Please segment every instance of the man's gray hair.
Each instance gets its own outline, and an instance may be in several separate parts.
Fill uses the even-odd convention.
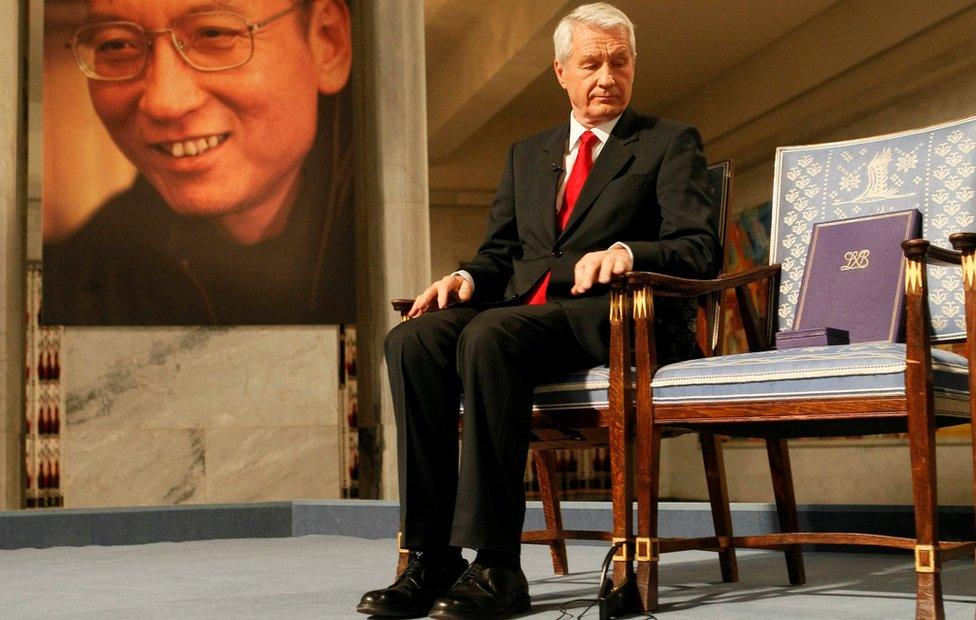
[[[564,64],[572,52],[572,38],[574,26],[585,25],[602,30],[624,30],[627,35],[632,56],[636,56],[636,47],[633,23],[624,13],[615,7],[605,2],[600,2],[579,6],[559,22],[554,32],[553,37],[556,61]]]

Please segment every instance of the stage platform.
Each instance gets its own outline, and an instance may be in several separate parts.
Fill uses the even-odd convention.
[[[100,547],[23,549],[0,552],[0,607],[5,618],[302,618],[333,619],[365,618],[353,610],[364,590],[387,585],[393,574],[395,547],[394,539],[369,539],[331,535],[311,535],[291,538],[220,540]],[[739,555],[740,583],[722,584],[715,556],[698,551],[664,555],[661,568],[661,607],[655,618],[776,618],[911,618],[914,613],[914,574],[911,556],[812,552],[805,554],[808,586],[789,587],[781,553],[741,551]],[[532,618],[569,620],[580,617],[596,594],[603,548],[573,545],[569,547],[570,576],[553,577],[547,548],[524,546],[523,562],[533,600]],[[961,560],[947,564],[943,573],[947,618],[972,618],[976,606],[976,579],[972,562]],[[581,618],[595,620],[599,614],[592,608]]]
[[[83,617],[88,618],[357,618],[354,608],[363,591],[387,585],[393,579],[397,507],[394,503],[356,500],[128,509],[19,511],[0,513],[0,609],[7,618]],[[788,587],[785,564],[780,552],[739,551],[740,584],[722,584],[715,554],[690,551],[662,557],[660,618],[855,618],[910,617],[914,614],[914,572],[911,554],[806,552],[807,586]],[[523,563],[533,598],[533,610],[527,617],[567,620],[580,617],[597,593],[600,564],[608,547],[602,544],[569,545],[570,576],[553,576],[547,547],[523,545]],[[912,521],[906,507],[806,507],[800,507],[801,523],[818,530],[866,526],[864,530],[896,533]],[[943,567],[947,617],[972,617],[976,608],[976,576],[972,560],[957,560]],[[667,503],[661,515],[662,535],[705,535],[712,529],[707,506],[697,503]],[[774,527],[775,509],[763,504],[734,504],[732,509],[737,533],[746,534]],[[565,505],[566,528],[600,527],[610,522],[608,504],[579,502]],[[973,534],[972,508],[946,509],[943,528],[949,538],[953,528]],[[535,503],[528,509],[527,528],[541,524],[541,509]],[[581,617],[598,618],[595,607]]]
[[[104,546],[219,539],[296,537],[316,534],[349,536],[367,539],[394,538],[398,529],[398,507],[396,502],[375,500],[319,500],[237,504],[85,509],[51,509],[0,511],[0,549],[98,545]],[[854,531],[913,537],[914,525],[911,506],[802,505],[798,507],[800,529],[810,531]],[[659,522],[660,536],[710,536],[714,532],[708,504],[704,502],[661,502]],[[612,521],[610,502],[567,502],[561,503],[565,529],[610,529]],[[741,535],[779,530],[774,505],[758,503],[733,503],[731,509],[735,534]],[[962,506],[940,508],[940,529],[945,540],[965,540],[974,538],[974,508]],[[541,502],[528,502],[525,529],[542,529],[544,525]]]

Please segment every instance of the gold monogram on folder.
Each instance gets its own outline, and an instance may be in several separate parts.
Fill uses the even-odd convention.
[[[870,250],[866,249],[861,250],[849,251],[844,254],[844,260],[848,262],[839,268],[842,271],[846,271],[860,269],[864,269],[868,267],[869,263]]]

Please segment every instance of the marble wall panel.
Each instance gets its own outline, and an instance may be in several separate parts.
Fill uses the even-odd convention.
[[[335,326],[315,327],[249,328],[164,328],[66,329],[66,382],[68,434],[77,430],[148,429],[337,425],[338,332]]]
[[[338,330],[336,326],[309,327],[163,328],[67,328],[65,334],[64,382],[66,394],[64,486],[67,506],[163,505],[185,503],[256,501],[312,497],[327,498],[339,496],[338,419]]]
[[[75,429],[64,438],[63,481],[66,507],[87,507],[188,504],[204,503],[206,499],[204,480],[206,470],[205,433],[201,430]]]
[[[207,430],[207,467],[206,486],[208,503],[229,502],[335,498],[340,483],[337,462],[337,435],[326,426],[311,427],[241,428],[222,428]]]

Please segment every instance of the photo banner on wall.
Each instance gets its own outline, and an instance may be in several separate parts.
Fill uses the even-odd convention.
[[[41,322],[51,325],[242,325],[347,323],[355,322],[355,240],[353,200],[352,113],[349,82],[353,51],[349,11],[345,0],[242,0],[226,8],[202,8],[195,0],[148,2],[140,0],[58,0],[45,2],[43,90],[43,294]]]

